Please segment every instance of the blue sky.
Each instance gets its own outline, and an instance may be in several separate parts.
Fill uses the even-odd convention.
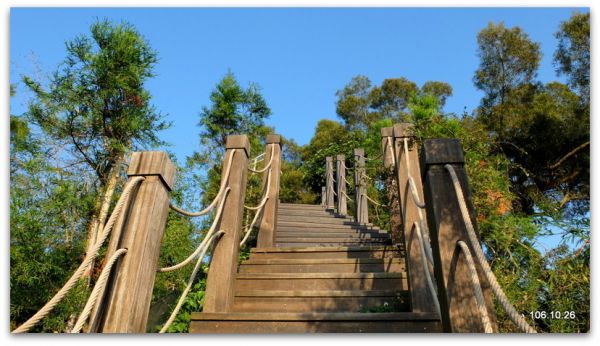
[[[146,84],[153,96],[153,103],[173,124],[172,128],[162,133],[161,138],[173,145],[168,149],[176,154],[181,161],[198,148],[198,117],[202,106],[209,105],[210,92],[227,71],[231,70],[245,87],[250,82],[258,82],[273,113],[267,123],[275,127],[278,133],[304,144],[310,140],[318,120],[324,118],[335,119],[335,93],[358,74],[367,75],[375,85],[381,83],[383,79],[403,76],[420,84],[430,80],[445,81],[453,86],[455,95],[447,100],[446,111],[461,113],[465,108],[469,112],[478,105],[482,95],[473,85],[472,78],[478,66],[476,51],[476,34],[490,22],[504,21],[507,26],[520,26],[541,46],[543,57],[538,78],[545,82],[558,79],[551,60],[557,43],[554,35],[561,21],[567,20],[576,8],[402,8],[354,9],[332,8],[275,9],[271,8],[238,9],[212,8],[12,8],[10,18],[10,77],[12,83],[19,82],[21,74],[43,77],[54,71],[65,56],[64,42],[89,31],[90,25],[98,18],[129,22],[139,30],[159,54],[156,76]],[[21,84],[17,96],[11,100],[11,114],[24,113],[29,95]]]

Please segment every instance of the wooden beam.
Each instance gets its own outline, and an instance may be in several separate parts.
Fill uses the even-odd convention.
[[[234,292],[234,286],[238,263],[239,245],[241,236],[245,194],[246,190],[249,143],[247,136],[243,135],[231,135],[227,137],[225,163],[236,150],[233,160],[230,173],[225,186],[229,187],[230,191],[224,204],[224,211],[218,229],[225,232],[214,248],[210,266],[208,271],[203,312],[230,312],[233,304]]]
[[[424,190],[427,203],[428,226],[430,230],[436,277],[439,295],[443,326],[445,332],[480,332],[484,331],[467,265],[464,254],[457,250],[457,241],[465,241],[474,257],[475,252],[470,242],[460,210],[457,197],[448,171],[444,168],[444,164],[451,164],[456,172],[463,190],[472,223],[476,228],[476,221],[468,179],[465,169],[462,147],[458,139],[433,139],[424,141],[423,148],[422,163],[424,167]],[[490,286],[479,263],[475,261],[479,279],[482,286],[488,314],[492,322],[492,329],[497,332],[497,326]]]
[[[98,318],[94,318],[89,330],[94,332],[111,333],[145,333],[161,244],[169,208],[169,193],[174,183],[175,167],[165,152],[137,152],[132,155],[127,177],[144,176],[144,180],[136,191],[132,193],[130,206],[117,224],[123,227],[121,233],[115,232],[109,243],[107,258],[118,249],[127,248],[128,252],[113,268],[113,276],[105,292],[105,297],[98,309]]]
[[[337,213],[342,216],[347,216],[347,204],[346,195],[347,191],[345,175],[346,175],[345,164],[345,155],[336,155],[336,169],[337,191],[337,198],[338,196],[337,205]]]
[[[327,156],[326,159],[326,172],[325,170],[326,176],[326,209],[332,210],[335,208],[334,193],[333,169],[333,160],[331,156]]]
[[[364,150],[361,148],[357,148],[353,150],[354,158],[354,170],[355,194],[356,222],[360,224],[366,224],[369,222],[368,215],[368,205],[366,197],[366,179],[364,178],[365,174],[365,163]]]
[[[402,244],[404,240],[401,217],[401,213],[398,192],[398,186],[396,181],[395,164],[394,140],[393,135],[393,127],[385,127],[380,129],[381,139],[381,148],[383,155],[383,161],[384,167],[387,171],[386,181],[385,181],[390,211],[390,235],[394,244]]]
[[[265,159],[264,162],[269,162],[273,153],[273,160],[270,168],[265,171],[263,175],[263,183],[265,189],[269,188],[268,199],[263,210],[257,241],[257,247],[260,248],[274,246],[275,232],[277,228],[277,214],[279,198],[281,163],[281,148],[282,150],[281,138],[279,135],[271,134],[266,137]],[[268,174],[272,174],[269,183]],[[265,186],[268,181],[269,187]]]
[[[394,124],[393,130],[396,171],[396,179],[398,187],[399,206],[402,223],[403,237],[405,241],[407,268],[409,279],[409,288],[411,295],[411,306],[413,312],[430,312],[437,311],[433,296],[427,284],[426,269],[428,265],[424,260],[416,229],[415,222],[419,224],[423,236],[427,235],[425,228],[425,210],[418,207],[414,200],[409,182],[409,177],[413,178],[414,184],[419,200],[423,201],[423,193],[418,155],[414,137],[412,124],[406,123]],[[408,146],[408,156],[406,156],[405,145],[405,139]]]

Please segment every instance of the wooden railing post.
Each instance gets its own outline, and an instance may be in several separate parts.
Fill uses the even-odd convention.
[[[412,125],[407,123],[394,124],[393,130],[396,164],[396,178],[398,186],[398,192],[403,233],[405,241],[409,287],[411,295],[411,304],[413,312],[427,312],[436,311],[435,302],[427,285],[426,270],[427,263],[423,262],[421,247],[414,223],[418,223],[423,236],[426,237],[425,222],[425,211],[418,207],[414,200],[409,182],[409,177],[413,178],[415,188],[420,201],[424,200],[423,195],[418,154],[414,138]],[[408,165],[407,163],[404,145],[406,139],[408,146]]]
[[[385,181],[390,210],[390,235],[394,244],[399,244],[403,242],[404,237],[403,237],[400,211],[400,207],[398,195],[398,186],[396,180],[396,172],[394,150],[393,127],[385,127],[380,130],[381,136],[381,145],[383,156],[384,167],[388,173]]]
[[[335,206],[334,197],[334,192],[333,169],[333,161],[331,155],[326,158],[326,172],[325,170],[326,177],[326,209],[330,209],[333,210]]]
[[[464,253],[457,251],[457,241],[465,241],[474,257],[475,252],[470,242],[460,210],[456,193],[449,172],[444,168],[444,164],[450,164],[454,167],[463,190],[472,223],[476,228],[476,222],[468,180],[464,165],[464,157],[459,139],[434,139],[424,141],[423,148],[422,162],[424,169],[424,191],[427,202],[427,217],[431,238],[437,284],[438,288],[443,327],[445,332],[483,332],[484,328],[477,308],[475,295]],[[497,332],[496,317],[494,311],[491,289],[484,275],[480,264],[475,260],[477,270],[486,302],[487,311],[492,323],[493,330]]]
[[[239,247],[242,229],[242,223],[247,176],[247,170],[249,151],[249,142],[246,135],[231,135],[227,137],[225,163],[235,150],[229,176],[225,186],[231,188],[224,204],[224,211],[218,229],[225,232],[214,248],[207,278],[205,294],[204,312],[230,312],[233,304],[234,292],[234,285],[237,271]]]
[[[275,232],[277,224],[277,216],[280,182],[281,160],[281,138],[279,135],[269,134],[266,139],[265,157],[264,162],[271,162],[271,151],[273,156],[271,167],[264,172],[263,176],[264,188],[269,190],[268,199],[263,210],[257,241],[257,247],[261,248],[266,247],[272,247],[274,243]],[[268,177],[271,173],[270,183]],[[270,186],[265,186],[268,181]]]
[[[364,151],[361,147],[353,150],[354,156],[354,170],[355,194],[356,216],[356,222],[360,224],[368,224],[368,206],[366,196],[366,179],[364,178],[365,174],[365,162]]]
[[[153,290],[162,237],[164,232],[169,208],[170,194],[175,178],[175,167],[165,152],[134,152],[127,173],[129,178],[137,176],[146,177],[137,190],[132,193],[130,205],[119,222],[122,227],[120,235],[111,238],[107,253],[107,258],[118,249],[127,247],[128,251],[113,268],[114,275],[106,289],[103,303],[98,305],[98,316],[91,321],[90,332],[115,333],[145,333],[146,326]]]
[[[324,208],[326,208],[327,204],[326,203],[326,187],[324,186],[322,186],[321,202],[321,206]]]
[[[347,216],[347,206],[346,193],[347,189],[346,185],[345,176],[346,172],[345,167],[345,155],[336,155],[336,170],[337,192],[337,198],[338,196],[337,205],[337,213],[342,216]]]

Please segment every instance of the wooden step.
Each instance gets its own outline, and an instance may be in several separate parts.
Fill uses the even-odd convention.
[[[307,238],[291,237],[281,238],[277,237],[275,244],[278,247],[287,247],[310,246],[352,246],[361,245],[365,246],[382,245],[391,245],[391,239],[385,238],[372,238],[368,239],[352,238]]]
[[[340,291],[287,291],[257,290],[255,291],[245,291],[236,293],[234,302],[233,311],[242,312],[366,312],[373,309],[385,307],[391,311],[409,311],[408,296],[406,291],[381,290],[365,291],[350,291],[346,290]]]
[[[389,234],[385,233],[375,232],[362,232],[350,231],[336,230],[323,232],[313,231],[283,231],[280,230],[276,232],[276,238],[283,237],[281,238],[290,237],[317,238],[361,238],[365,239],[378,238],[390,238]]]
[[[334,212],[331,212],[324,209],[318,210],[307,209],[303,209],[283,208],[285,209],[278,208],[277,216],[309,216],[332,217],[351,220],[353,218],[349,216],[345,217],[342,217]]]
[[[310,259],[333,258],[347,258],[351,259],[360,258],[402,258],[403,254],[397,246],[352,246],[330,247],[280,247],[252,248],[250,252],[250,259]]]
[[[249,290],[392,290],[407,290],[407,277],[405,273],[392,273],[382,272],[380,273],[238,273],[236,281],[236,288],[238,291]]]
[[[318,210],[323,211],[326,209],[319,205],[303,204],[297,204],[279,203],[278,208],[284,210],[284,209],[305,210]]]
[[[360,225],[351,220],[343,218],[330,217],[318,216],[277,216],[277,223],[296,223],[298,222],[302,223],[317,224],[334,224],[354,226],[358,226]]]
[[[231,313],[191,313],[190,333],[256,333],[261,334],[284,333],[328,333],[341,332],[345,333],[378,332],[382,333],[399,332],[442,332],[439,316],[435,313],[398,312],[394,313],[308,313],[246,313],[235,312]]]
[[[278,221],[277,225],[278,229],[283,228],[304,229],[302,228],[321,229],[342,229],[375,230],[379,230],[379,228],[375,226],[370,226],[362,225],[354,223],[348,224],[337,224],[333,223],[329,224],[324,224],[303,222],[283,221]]]
[[[404,259],[396,258],[342,258],[336,259],[327,258],[323,259],[264,259],[260,260],[252,259],[243,261],[239,267],[239,273],[325,273],[329,272],[334,273],[384,272],[401,272],[405,271],[405,266]]]

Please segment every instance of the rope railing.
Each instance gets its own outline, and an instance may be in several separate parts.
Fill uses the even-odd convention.
[[[475,295],[477,308],[481,318],[485,333],[493,333],[493,331],[487,309],[486,310],[485,302],[480,282],[474,262],[470,251],[467,244],[463,241],[457,241],[457,249],[460,249],[464,253],[467,264],[469,271],[471,281]]]
[[[82,311],[79,316],[78,320],[73,328],[70,333],[79,333],[87,321],[98,298],[103,296],[108,280],[111,271],[113,266],[119,258],[127,253],[128,249],[124,248],[121,248],[114,253],[106,264],[101,273]]]
[[[271,175],[272,171],[270,169],[267,178],[266,185],[266,189],[263,195],[263,197],[261,201],[257,206],[253,207],[248,206],[244,205],[244,208],[250,210],[258,210],[264,207],[264,206],[268,199],[268,195],[270,190]]]
[[[386,139],[386,151],[388,147],[391,152],[392,164],[391,168],[396,166],[396,157],[395,157],[393,148],[392,143],[392,138],[391,136],[387,136]]]
[[[244,232],[244,236],[240,243],[240,247],[244,245],[247,240],[252,232],[251,231],[255,225],[259,218],[259,216],[263,210],[265,205],[269,198],[270,186],[271,186],[272,172],[273,172],[270,168],[267,176],[266,187],[263,197],[262,201],[255,207],[251,207],[243,206],[249,210],[256,210],[256,212],[251,223],[245,228]]]
[[[349,200],[354,202],[354,199],[353,199],[346,194],[346,192],[342,191],[343,194],[345,198]]]
[[[429,247],[429,252],[427,252],[428,244],[426,244],[419,225],[419,222],[414,222],[413,229],[417,236],[421,254],[421,261],[423,264],[423,268],[425,272],[426,276],[427,284],[431,294],[434,300],[435,306],[438,314],[440,314],[440,306],[436,288],[434,284],[430,267],[428,264],[428,260],[433,264],[433,258],[427,258],[427,254],[431,257],[431,250]],[[410,247],[408,247],[408,252],[410,252]]]
[[[181,268],[192,262],[191,261],[202,251],[202,249],[206,244],[216,229],[216,228],[219,223],[225,202],[228,194],[230,190],[230,187],[227,187],[222,197],[218,208],[212,223],[203,240],[193,253],[181,262],[175,265],[169,267],[161,268],[157,269],[157,272],[168,272],[176,270]]]
[[[135,177],[128,181],[116,205],[99,238],[78,268],[61,289],[37,312],[29,319],[13,331],[13,333],[22,333],[26,332],[52,311],[55,306],[59,303],[74,286],[98,254],[100,249],[106,240],[112,229],[124,206],[129,204],[131,191],[146,178],[141,177]]]
[[[191,289],[196,276],[201,267],[201,264],[210,245],[217,237],[219,237],[225,233],[222,229],[214,234],[207,238],[206,237],[207,241],[204,245],[201,252],[197,262],[191,274],[185,289],[180,297],[176,306],[167,321],[163,326],[159,332],[160,333],[165,333],[171,325],[175,319],[185,300]]]
[[[269,162],[261,169],[257,170],[248,167],[248,170],[252,172],[253,173],[262,173],[264,172],[271,167],[273,161],[274,155],[274,146],[271,146],[271,153]]]
[[[191,217],[195,217],[204,215],[211,211],[220,199],[222,194],[225,189],[225,185],[227,181],[230,174],[232,164],[234,156],[236,152],[236,149],[232,149],[229,157],[224,176],[221,182],[219,190],[217,194],[211,203],[204,209],[198,212],[192,212],[186,211],[182,209],[171,204],[169,206],[171,209],[185,216]]]
[[[455,171],[451,164],[447,164],[443,167],[449,172],[458,201],[459,206],[468,236],[468,238],[475,252],[476,257],[483,270],[484,275],[489,282],[492,290],[501,305],[507,313],[510,319],[523,331],[529,333],[536,333],[535,329],[529,325],[522,315],[518,313],[501,288],[486,259],[476,234],[470,217],[468,211],[463,191]]]

